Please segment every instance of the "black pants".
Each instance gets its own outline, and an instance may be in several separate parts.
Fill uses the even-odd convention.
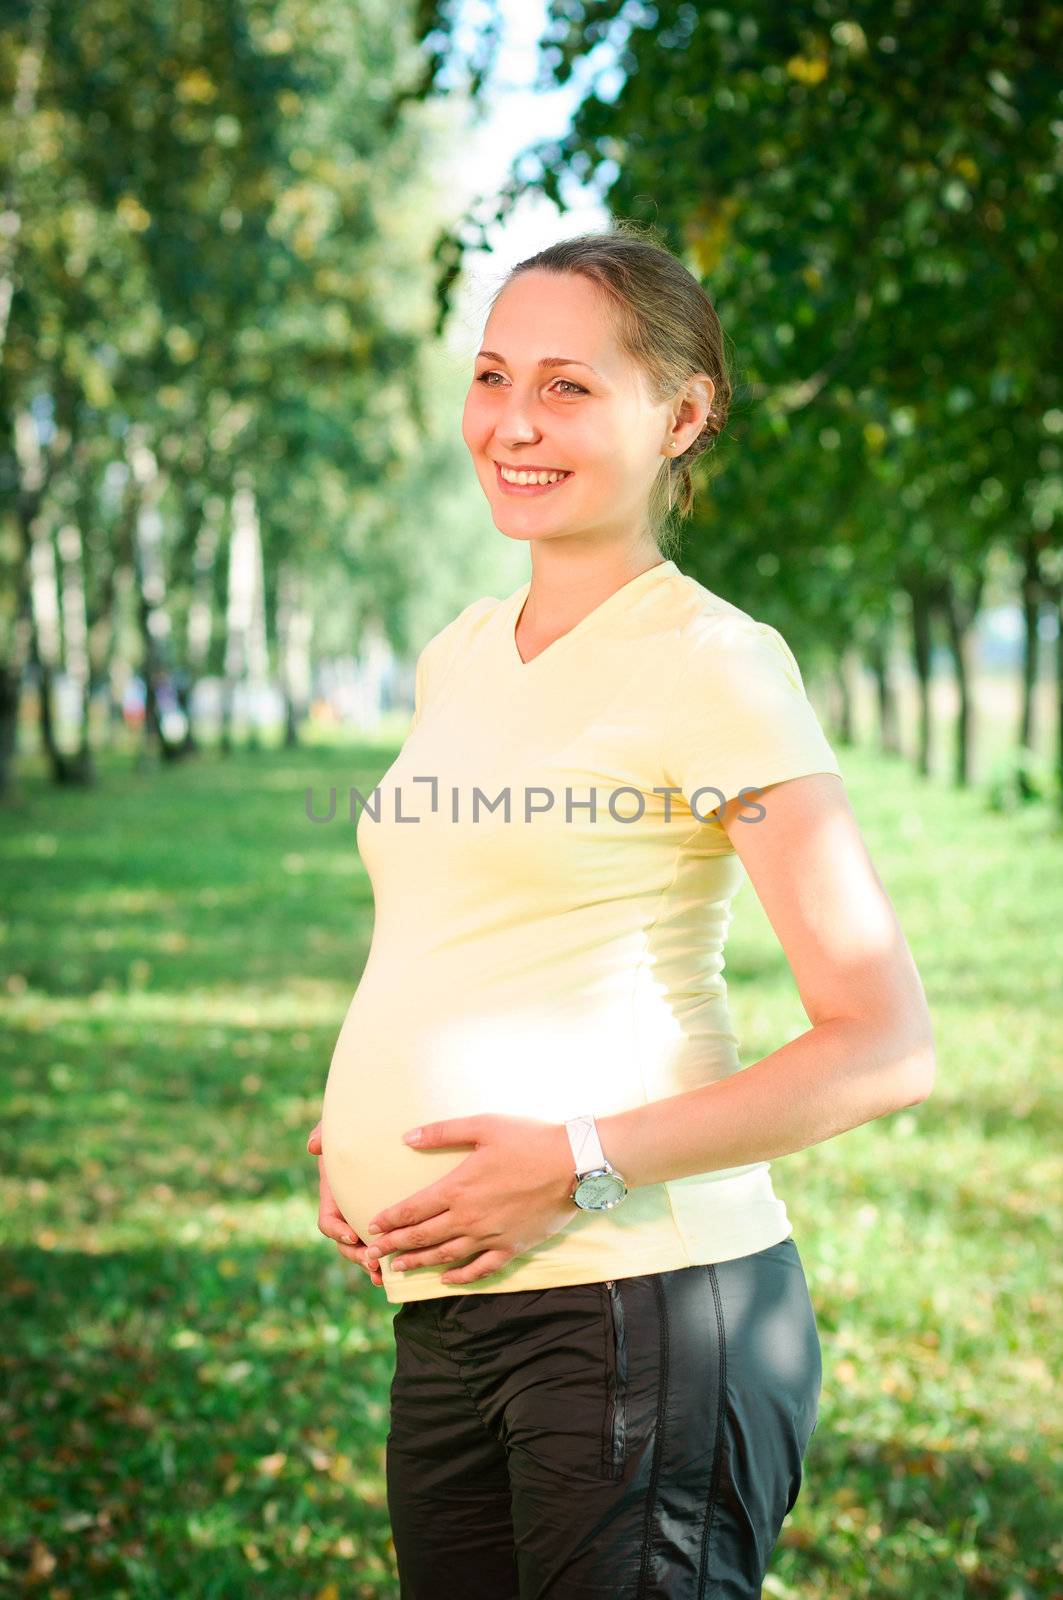
[[[773,1246],[735,1260],[601,1282],[528,1291],[463,1294],[402,1303],[395,1316],[396,1360],[387,1448],[387,1498],[404,1600],[752,1600],[757,1597],[784,1518],[799,1496],[803,1458],[817,1419],[822,1366],[817,1325],[798,1249],[792,1236]]]

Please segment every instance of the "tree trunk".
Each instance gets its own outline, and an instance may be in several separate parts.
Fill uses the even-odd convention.
[[[1060,811],[1063,815],[1063,583],[1056,585],[1056,682],[1057,708],[1057,774],[1058,784],[1057,791]]]
[[[77,748],[70,758],[73,778],[82,784],[91,785],[96,781],[90,739],[91,679],[88,644],[88,632],[83,543],[80,530],[75,522],[67,522],[58,531],[57,542],[62,568],[60,595],[66,674],[76,686],[78,695],[79,723]]]
[[[32,0],[29,10],[28,43],[18,52],[10,110],[11,123],[8,147],[15,157],[7,162],[7,174],[0,203],[5,225],[0,232],[0,356],[6,348],[7,334],[17,275],[16,264],[18,235],[21,230],[23,201],[16,181],[23,171],[33,175],[34,165],[30,154],[31,146],[27,129],[37,110],[38,94],[48,35],[50,5],[47,0]],[[32,194],[36,176],[31,176],[29,182]]]
[[[0,799],[10,793],[12,783],[17,739],[22,673],[22,668],[10,660],[0,664]]]
[[[302,603],[302,579],[290,562],[283,562],[278,573],[277,636],[278,663],[285,718],[284,744],[287,749],[297,746],[300,725],[307,715],[311,684],[309,645],[313,621]]]
[[[224,503],[220,496],[211,496],[207,500],[195,542],[192,596],[187,619],[187,655],[189,670],[185,708],[187,720],[186,745],[190,750],[198,747],[193,715],[193,698],[195,686],[209,671],[210,654],[214,631],[214,581]]]
[[[984,574],[977,572],[972,575],[969,596],[965,599],[960,596],[954,579],[950,576],[943,581],[939,590],[938,599],[946,621],[948,639],[957,681],[959,702],[954,741],[954,781],[957,787],[969,787],[972,780],[973,750],[971,679],[973,629],[984,584]]]
[[[11,631],[11,644],[7,660],[0,664],[0,798],[10,793],[14,777],[22,686],[27,661],[30,657],[32,628],[29,560],[24,552],[17,570],[14,622]],[[29,535],[23,530],[24,541]]]
[[[1035,706],[1040,657],[1039,618],[1042,595],[1042,586],[1037,544],[1031,536],[1023,541],[1022,551],[1023,563],[1021,591],[1024,631],[1024,648],[1022,668],[1022,700],[1017,744],[1033,750],[1036,735],[1035,722]]]
[[[225,679],[223,706],[224,748],[229,748],[233,704],[238,685],[243,684],[248,697],[247,716],[247,748],[258,749],[257,711],[252,701],[255,692],[265,684],[269,658],[266,649],[263,564],[256,503],[248,474],[242,473],[232,501],[232,526],[229,556],[226,624]]]
[[[833,663],[833,673],[836,696],[836,713],[835,717],[836,735],[838,742],[844,745],[851,745],[854,741],[854,714],[853,699],[848,670],[848,656],[847,647],[843,646],[835,652]]]
[[[930,679],[932,632],[932,610],[928,588],[921,580],[909,581],[907,588],[911,602],[911,637],[913,666],[918,686],[919,704],[916,763],[917,771],[924,777],[930,777],[930,763],[932,722],[930,692]]]
[[[883,621],[872,636],[866,648],[867,663],[875,679],[878,720],[878,740],[880,749],[884,754],[900,755],[900,721],[896,689],[890,670],[892,638],[892,627],[888,621]]]
[[[45,494],[59,462],[71,446],[68,432],[56,427],[49,451],[42,451],[36,421],[27,408],[15,412],[11,433],[18,475],[16,518],[20,536],[20,581],[23,591],[18,610],[26,625],[16,630],[8,674],[19,685],[26,665],[34,670],[38,688],[38,716],[41,738],[53,782],[64,783],[77,780],[77,765],[59,748],[55,737],[52,696],[53,675],[61,664],[60,612],[54,549],[44,515]]]
[[[183,755],[183,735],[173,738],[165,727],[159,692],[165,683],[168,692],[172,692],[172,626],[166,603],[166,580],[163,553],[163,523],[159,505],[164,485],[155,455],[143,438],[143,430],[136,429],[128,445],[129,462],[139,491],[134,536],[134,565],[137,587],[137,611],[142,641],[142,675],[145,683],[144,756],[149,758],[152,746],[165,761],[173,761]]]
[[[127,475],[120,511],[108,540],[108,561],[101,585],[97,610],[89,629],[90,669],[95,687],[105,686],[107,706],[103,743],[110,749],[125,732],[124,695],[133,668],[121,650],[124,633],[123,620],[131,614],[136,583],[134,542],[138,507],[138,486],[131,472]]]
[[[77,781],[77,760],[61,749],[56,734],[54,710],[54,680],[62,665],[62,646],[57,572],[54,546],[43,511],[39,511],[23,537],[29,543],[31,584],[31,626],[29,659],[36,681],[38,697],[38,728],[52,781],[60,785]]]

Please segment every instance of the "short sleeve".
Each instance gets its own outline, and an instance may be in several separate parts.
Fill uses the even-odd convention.
[[[716,618],[690,646],[690,653],[679,674],[665,728],[663,762],[667,783],[679,787],[688,803],[697,789],[719,790],[726,801],[748,788],[762,789],[775,782],[819,772],[841,773],[841,768],[806,693],[798,664],[783,636],[771,626],[741,615]],[[696,800],[695,814],[704,818],[722,802],[709,792]]]

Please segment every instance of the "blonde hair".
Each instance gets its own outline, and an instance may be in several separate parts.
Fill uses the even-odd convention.
[[[732,387],[725,358],[723,329],[707,292],[676,256],[650,238],[650,230],[627,220],[615,221],[608,231],[562,239],[514,266],[494,296],[492,304],[515,277],[530,270],[580,274],[600,289],[612,317],[619,345],[643,370],[655,405],[673,397],[697,371],[708,374],[715,386],[709,414],[700,434],[679,457],[665,458],[651,490],[649,506],[650,528],[659,547],[670,542],[666,522],[673,509],[681,520],[690,517],[694,502],[693,466],[722,432],[730,410]]]

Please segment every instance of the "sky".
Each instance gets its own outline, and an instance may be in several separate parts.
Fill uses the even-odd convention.
[[[516,155],[541,139],[561,137],[591,80],[607,88],[614,54],[609,45],[598,46],[565,87],[548,92],[533,89],[537,68],[537,46],[546,22],[546,0],[501,0],[504,28],[495,69],[486,91],[487,115],[478,127],[466,126],[449,165],[454,184],[454,216],[459,215],[473,198],[497,194]],[[558,239],[607,225],[608,215],[592,190],[571,178],[562,187],[567,209],[562,213],[546,197],[537,194],[519,202],[507,222],[491,231],[492,252],[468,253],[446,336],[449,348],[464,352],[481,332],[484,303],[498,281],[513,264]],[[462,0],[454,38],[461,44],[484,10],[480,0]]]

